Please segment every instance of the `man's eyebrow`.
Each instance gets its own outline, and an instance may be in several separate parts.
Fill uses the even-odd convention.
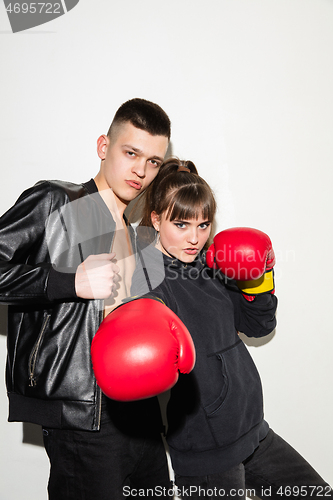
[[[135,152],[139,154],[142,154],[143,152],[142,150],[133,146],[129,144],[124,144],[123,146],[124,148],[128,148]],[[160,161],[163,162],[164,158],[162,158],[156,155],[155,155],[150,159],[155,159]]]
[[[151,159],[155,159],[161,161],[162,163],[164,159],[158,156],[154,155]]]
[[[124,144],[123,146],[124,148],[128,148],[132,150],[137,153],[141,154],[143,151],[138,148],[135,147],[129,144]]]

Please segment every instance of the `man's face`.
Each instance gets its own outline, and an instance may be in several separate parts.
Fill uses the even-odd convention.
[[[164,136],[154,136],[143,130],[136,128],[129,121],[118,128],[115,132],[112,138],[103,135],[98,140],[98,154],[102,161],[100,173],[98,177],[98,186],[99,190],[111,188],[115,196],[118,207],[125,207],[149,186],[157,174],[166,153],[168,145],[168,138]]]

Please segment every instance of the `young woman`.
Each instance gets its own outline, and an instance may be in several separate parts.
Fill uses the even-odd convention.
[[[248,336],[259,337],[269,334],[275,327],[276,296],[270,293],[259,294],[253,301],[246,300],[233,280],[228,280],[218,272],[207,267],[205,259],[205,249],[210,236],[216,208],[214,196],[208,184],[199,176],[193,163],[171,159],[163,166],[163,175],[158,175],[146,197],[146,203],[139,233],[145,235],[145,228],[154,229],[153,251],[148,255],[151,261],[163,256],[165,278],[156,286],[147,272],[143,258],[133,277],[132,295],[156,298],[164,302],[185,324],[192,336],[196,350],[196,365],[189,375],[181,375],[171,394],[167,409],[168,429],[167,439],[179,494],[193,498],[205,496],[231,496],[242,500],[250,489],[260,498],[280,499],[288,496],[310,498],[332,495],[331,489],[309,464],[292,448],[270,429],[263,417],[263,402],[260,378],[250,354],[238,334],[240,330]],[[147,237],[142,244],[142,248],[147,246]]]

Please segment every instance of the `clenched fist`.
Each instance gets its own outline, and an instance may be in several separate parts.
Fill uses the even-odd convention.
[[[80,264],[77,269],[75,279],[75,288],[77,296],[84,299],[105,299],[110,297],[119,279],[119,267],[111,261],[115,258],[115,253],[103,253],[105,254],[91,255]]]

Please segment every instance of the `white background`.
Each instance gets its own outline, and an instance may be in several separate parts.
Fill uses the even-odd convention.
[[[249,347],[261,374],[264,388],[266,418],[273,429],[298,449],[328,482],[333,483],[332,320],[332,267],[330,263],[333,241],[331,229],[332,211],[331,207],[333,144],[333,0],[113,0],[81,0],[72,11],[52,22],[25,32],[12,34],[2,1],[0,7],[0,83],[1,213],[11,206],[22,191],[40,179],[61,179],[77,182],[86,181],[97,173],[99,166],[96,150],[96,138],[107,130],[114,113],[121,103],[133,97],[142,97],[159,103],[172,119],[172,152],[183,159],[191,159],[214,189],[218,200],[217,230],[232,226],[252,226],[267,232],[271,236],[277,257],[276,288],[279,299],[278,326],[275,333],[265,345]],[[7,397],[2,383],[0,410],[1,500],[45,500],[49,464],[43,448],[23,441],[22,423],[7,423]],[[5,335],[0,335],[2,372],[5,366]]]

